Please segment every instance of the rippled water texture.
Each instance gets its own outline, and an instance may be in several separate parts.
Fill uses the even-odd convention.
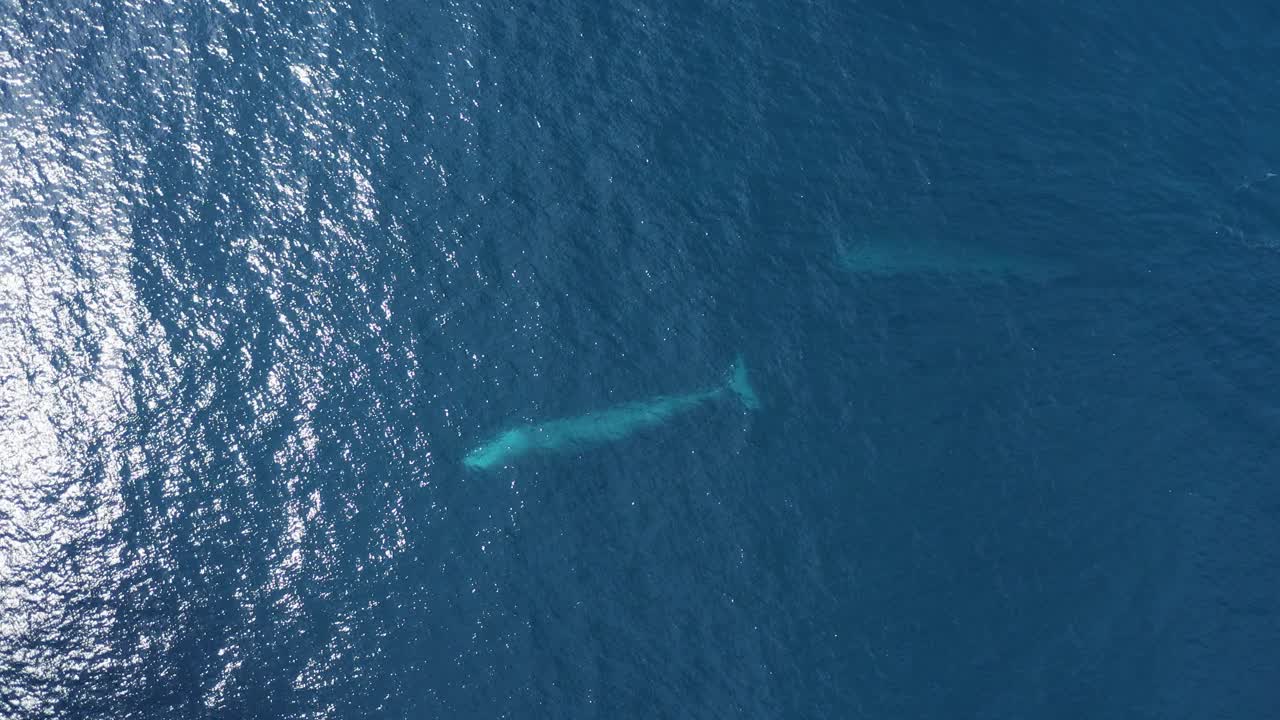
[[[306,633],[302,593],[330,594],[331,565],[386,563],[404,542],[398,486],[368,477],[380,502],[376,547],[335,559],[335,524],[354,511],[354,497],[322,494],[317,477],[360,473],[358,466],[327,472],[325,467],[350,462],[352,444],[371,448],[382,471],[401,468],[398,480],[420,477],[431,456],[409,430],[394,437],[332,436],[355,417],[362,428],[398,428],[399,400],[367,388],[417,371],[412,352],[393,328],[388,261],[405,253],[399,232],[384,214],[369,177],[386,160],[386,117],[400,111],[387,100],[372,18],[322,4],[241,9],[230,3],[211,7],[144,4],[5,6],[0,16],[3,105],[0,115],[0,254],[0,598],[1,716],[163,716],[164,708],[221,707],[244,681],[243,655],[262,633]],[[292,652],[278,681],[306,690],[332,674],[351,627]],[[333,390],[360,399],[339,406]],[[338,626],[351,608],[333,610]]]
[[[1278,578],[1280,173],[1279,19],[1270,4],[957,3],[915,11],[896,2],[578,3],[0,0],[0,720],[475,717],[1266,718],[1279,704]]]
[[[69,32],[45,27],[27,36],[9,14],[0,28],[0,64],[5,82],[0,127],[0,432],[0,654],[5,664],[1,707],[6,715],[47,710],[82,679],[104,672],[115,660],[107,639],[117,618],[113,607],[126,566],[123,540],[111,530],[123,515],[122,483],[133,447],[123,428],[140,404],[159,397],[158,387],[130,367],[163,345],[164,330],[139,302],[131,270],[132,224],[126,174],[117,166],[122,152],[127,162],[134,148],[123,148],[95,109],[78,105],[69,108],[61,95],[69,79],[67,49],[45,44],[45,36]]]

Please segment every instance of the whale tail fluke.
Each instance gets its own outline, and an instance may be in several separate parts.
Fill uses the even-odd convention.
[[[759,399],[750,383],[746,366],[742,357],[739,353],[730,369],[729,374],[728,387],[739,399],[747,409],[755,410],[760,407]]]

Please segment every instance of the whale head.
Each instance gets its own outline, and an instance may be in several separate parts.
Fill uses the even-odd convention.
[[[516,428],[502,433],[490,441],[475,448],[464,457],[463,463],[466,467],[479,470],[490,469],[502,465],[507,458],[520,454],[528,449],[531,445],[528,429]]]

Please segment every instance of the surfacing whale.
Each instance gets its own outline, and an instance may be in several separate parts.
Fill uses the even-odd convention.
[[[592,412],[579,416],[520,426],[503,431],[475,448],[464,457],[463,464],[472,470],[486,470],[501,467],[526,454],[541,451],[574,451],[621,439],[639,430],[659,425],[671,418],[728,393],[734,395],[747,409],[755,410],[760,406],[759,400],[750,384],[745,365],[740,355],[730,369],[726,382],[714,388],[682,395],[659,396],[648,400],[630,402],[605,410]]]

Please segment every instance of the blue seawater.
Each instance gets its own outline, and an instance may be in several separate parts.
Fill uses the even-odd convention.
[[[0,719],[378,718],[1267,718],[1280,709],[1280,372],[1280,11],[1274,3],[1000,2],[648,2],[0,0]],[[753,412],[725,393],[587,447],[524,455],[479,474],[462,465],[468,451],[505,430],[711,388],[741,352],[760,404]]]

